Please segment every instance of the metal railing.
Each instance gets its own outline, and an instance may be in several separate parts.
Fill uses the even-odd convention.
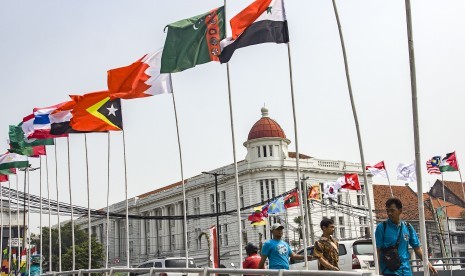
[[[429,260],[436,269],[447,270],[453,270],[464,269],[465,267],[465,257],[453,257],[451,258],[429,258]],[[410,260],[411,266],[413,271],[422,271],[423,269],[422,261],[418,259],[413,259],[415,260]],[[441,261],[444,263],[437,264],[436,261]]]
[[[130,273],[130,275],[147,274],[150,276],[154,276],[158,273],[164,272],[165,273],[190,273],[197,274],[200,276],[209,276],[210,274],[235,275],[273,275],[282,276],[303,275],[307,276],[326,275],[349,276],[365,276],[374,275],[371,273],[338,271],[298,270],[286,270],[264,269],[245,269],[223,268],[212,268],[207,267],[203,268],[120,268],[84,269],[71,271],[53,272],[48,272],[41,275],[44,276],[48,276],[71,275],[84,276],[84,274],[96,273],[99,274],[108,274],[108,276],[113,276],[117,273]]]

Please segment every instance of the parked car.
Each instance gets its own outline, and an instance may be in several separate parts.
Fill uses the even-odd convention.
[[[373,257],[373,248],[371,240],[364,239],[362,240],[343,240],[339,241],[339,267],[341,271],[356,271],[373,272],[375,268]],[[290,270],[304,270],[304,260],[295,260],[291,259],[290,264]],[[318,270],[318,264],[316,258],[308,262],[308,270]],[[307,254],[312,257],[313,254],[313,245],[307,247]],[[303,254],[303,249],[297,252],[299,254]]]
[[[137,268],[186,268],[186,257],[168,257],[164,258],[153,259],[146,261],[140,264]],[[171,272],[167,273],[161,272],[163,273],[155,273],[155,275],[160,276],[197,276],[197,273],[175,273]],[[188,268],[195,268],[197,267],[193,258],[188,258]],[[149,273],[137,273],[133,272],[130,276],[149,275]]]

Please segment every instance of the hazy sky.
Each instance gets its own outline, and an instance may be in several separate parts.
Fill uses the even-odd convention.
[[[106,70],[128,65],[145,54],[163,46],[166,34],[162,30],[169,23],[196,15],[222,5],[223,1],[205,0],[135,1],[103,0],[98,1],[2,0],[0,4],[0,77],[1,86],[0,147],[7,149],[8,125],[18,123],[36,107],[50,106],[68,100],[67,94],[82,94],[106,89]],[[413,162],[414,152],[408,55],[404,0],[352,0],[337,2],[344,33],[354,94],[360,122],[366,161],[372,164],[382,160],[386,162],[393,184],[404,185],[395,179],[395,169],[399,162]],[[285,4],[289,24],[300,152],[317,158],[360,162],[355,130],[348,94],[338,33],[331,1],[307,1],[287,0]],[[464,118],[465,20],[465,3],[460,0],[413,0],[412,4],[413,24],[418,86],[422,164],[433,155],[441,155],[456,150],[460,164],[465,161],[465,125],[460,121]],[[225,65],[209,63],[172,75],[178,112],[186,178],[233,162]],[[235,128],[238,161],[245,157],[246,151],[242,145],[251,127],[260,117],[260,109],[264,104],[270,109],[270,116],[281,125],[291,141],[290,150],[295,150],[290,92],[287,47],[283,44],[264,44],[237,50],[230,63]],[[178,152],[171,95],[163,95],[149,98],[124,101],[123,108],[129,193],[131,197],[180,180]],[[103,208],[106,204],[107,154],[107,134],[88,134],[91,208]],[[83,134],[71,135],[71,176],[74,204],[87,206],[84,143]],[[124,200],[124,171],[121,133],[111,133],[111,180],[110,202]],[[66,139],[59,139],[57,149],[59,167],[58,180],[60,201],[69,202]],[[51,198],[56,198],[54,147],[49,147],[49,180]],[[228,20],[252,1],[250,0],[228,1],[226,11]],[[39,170],[31,173],[31,193],[39,194]],[[423,171],[425,192],[437,177],[427,176],[425,166]],[[458,173],[448,173],[444,178],[458,181]],[[45,169],[42,174],[42,193],[46,193]],[[375,178],[374,183],[387,183],[384,179]]]

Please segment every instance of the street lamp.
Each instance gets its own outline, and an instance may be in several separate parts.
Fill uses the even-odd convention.
[[[23,247],[25,250],[26,246],[26,238],[27,240],[26,233],[26,183],[29,170],[30,171],[34,171],[40,168],[41,167],[32,168],[30,164],[29,167],[21,168],[17,170],[23,171],[25,172],[24,181],[24,195],[23,214]],[[19,242],[20,234],[18,231],[18,244]]]
[[[213,175],[215,178],[215,193],[216,213],[216,222],[217,228],[216,226],[217,242],[217,252],[218,266],[220,263],[220,249],[219,234],[220,236],[219,229],[219,211],[218,192],[218,176],[221,175],[227,175],[229,174],[222,173],[218,173],[202,172],[202,174]]]

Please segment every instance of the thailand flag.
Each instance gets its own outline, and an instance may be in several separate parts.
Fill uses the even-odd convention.
[[[34,117],[32,126],[33,132],[28,134],[28,139],[34,138],[39,139],[45,139],[59,137],[66,137],[67,134],[58,135],[54,135],[50,134],[51,124],[51,120],[50,115],[56,110],[66,103],[61,103],[56,105],[48,107],[42,108],[34,108],[33,113]]]

